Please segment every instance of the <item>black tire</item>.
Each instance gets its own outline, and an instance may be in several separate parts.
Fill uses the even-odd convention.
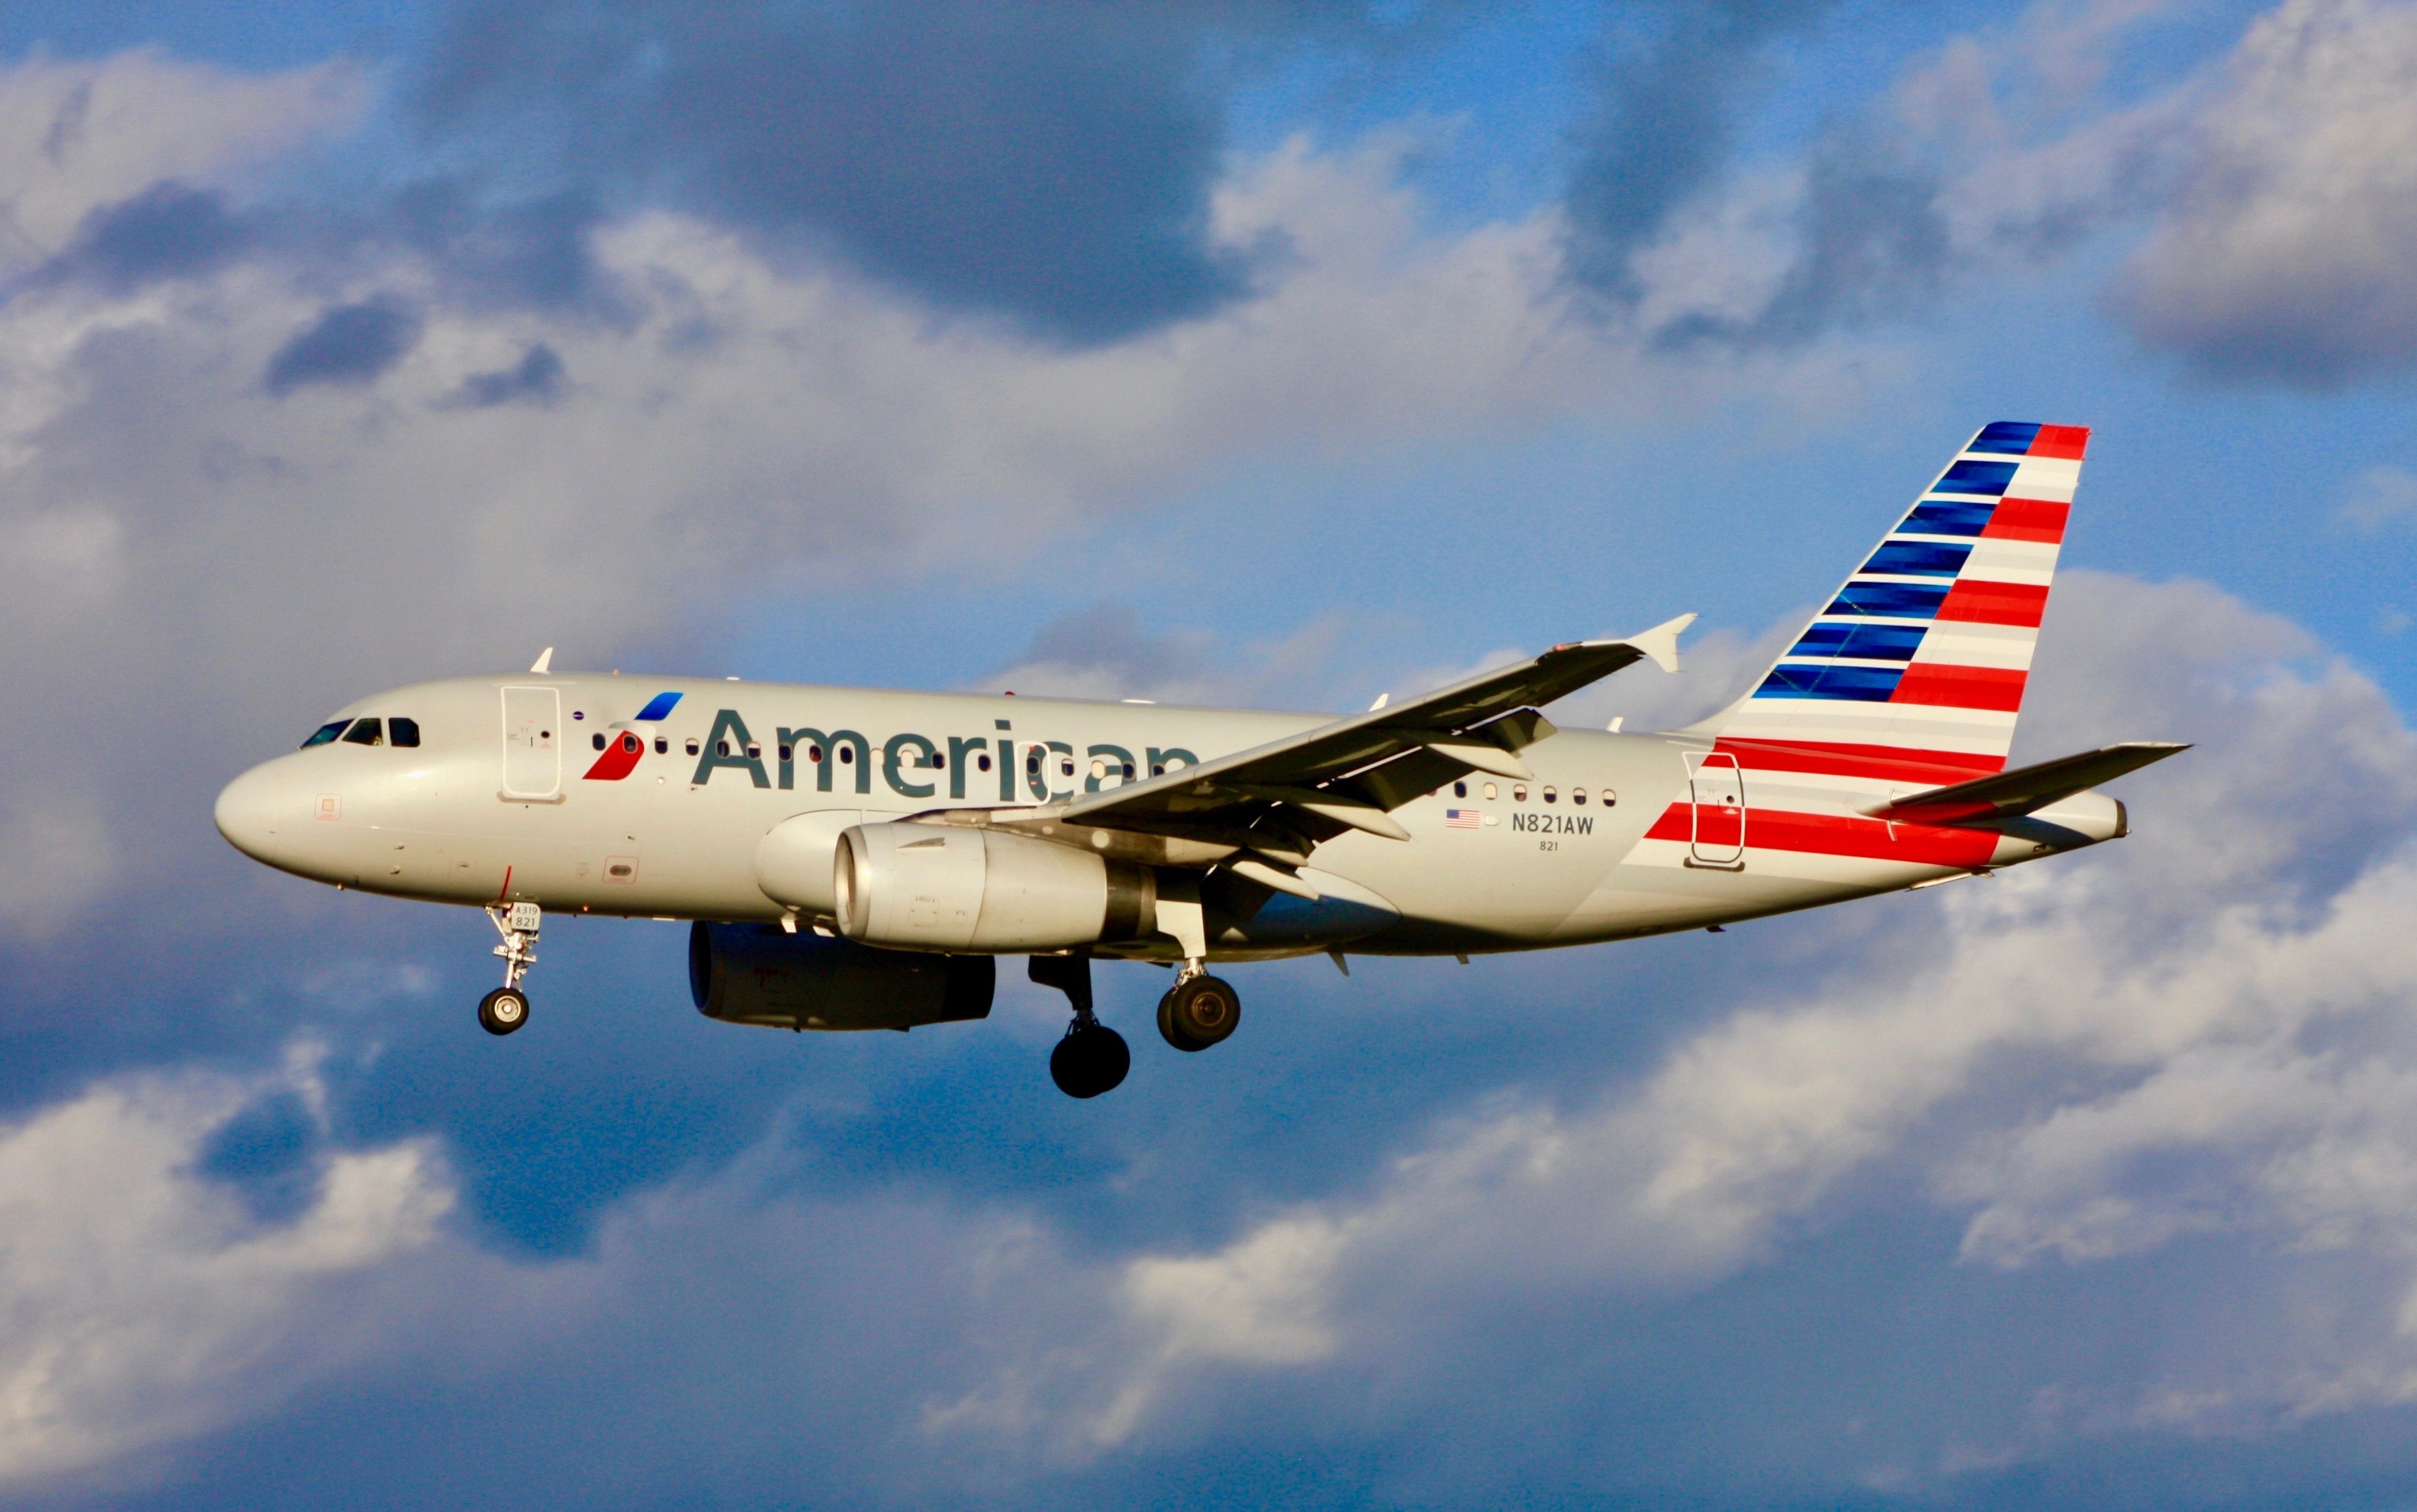
[[[489,1033],[499,1036],[510,1034],[525,1025],[529,1013],[529,1004],[525,995],[513,988],[497,988],[481,999],[478,1010],[479,1022]]]
[[[1132,1061],[1129,1048],[1121,1035],[1102,1025],[1074,1025],[1058,1043],[1050,1059],[1051,1077],[1061,1092],[1073,1098],[1087,1099],[1113,1090],[1124,1080]]]
[[[1215,977],[1203,975],[1179,984],[1161,1000],[1158,1021],[1163,1037],[1178,1049],[1194,1053],[1223,1042],[1238,1029],[1240,1014],[1239,996],[1231,985]]]

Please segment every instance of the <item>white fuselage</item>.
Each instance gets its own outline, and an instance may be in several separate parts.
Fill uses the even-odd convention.
[[[250,856],[300,876],[366,892],[467,905],[534,901],[549,911],[743,922],[794,915],[757,883],[757,848],[772,828],[801,814],[828,814],[828,830],[942,810],[1029,808],[1225,755],[1327,723],[1330,715],[619,676],[527,675],[424,682],[360,701],[342,714],[416,724],[418,745],[323,743],[266,761],[227,787],[216,809],[220,830]],[[1539,948],[1692,928],[1907,887],[2105,840],[2122,832],[2120,806],[2090,793],[2044,811],[2025,837],[1889,827],[1860,814],[1892,791],[1870,779],[1798,780],[1776,791],[1744,771],[1742,794],[1702,791],[1690,776],[1710,738],[1560,731],[1520,753],[1535,777],[1524,783],[1473,773],[1394,812],[1409,841],[1353,832],[1320,846],[1303,875],[1322,896],[1314,901],[1232,881],[1207,889],[1211,956],[1233,960],[1347,946],[1355,954],[1443,954]],[[1163,958],[1178,952],[1163,938],[1112,948],[1114,954]]]

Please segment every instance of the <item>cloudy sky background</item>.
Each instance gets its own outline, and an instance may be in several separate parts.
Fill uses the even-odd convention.
[[[0,1500],[31,1506],[1095,1504],[2406,1505],[2417,1485],[2417,6],[2382,0],[2041,0],[2029,8],[1805,0],[1521,5],[503,3],[15,4],[0,11]],[[550,931],[529,1033],[492,1042],[469,1015],[494,967],[478,915],[330,893],[244,863],[209,828],[215,788],[361,693],[426,676],[516,667],[551,643],[562,665],[1350,709],[1545,643],[1703,612],[1683,676],[1629,672],[1557,714],[1680,721],[1730,695],[1965,435],[1999,417],[2097,428],[2017,758],[2146,737],[2201,745],[2126,785],[2135,837],[2045,867],[1728,932],[1519,959],[1248,968],[1249,1031],[1210,1057],[1162,1055],[1146,1019],[1156,973],[1103,970],[1103,1009],[1137,1046],[1125,1088],[1078,1106],[1041,1072],[1063,1009],[1015,981],[989,1022],[899,1036],[784,1037],[699,1021],[670,926],[590,921]]]

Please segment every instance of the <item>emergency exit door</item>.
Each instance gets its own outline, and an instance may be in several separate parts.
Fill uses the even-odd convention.
[[[1746,811],[1741,771],[1735,756],[1726,752],[1693,753],[1689,755],[1693,817],[1690,858],[1702,864],[1732,867],[1743,865]]]
[[[548,801],[557,796],[560,787],[562,736],[558,691],[551,687],[507,687],[502,690],[504,775],[501,796],[509,800]]]

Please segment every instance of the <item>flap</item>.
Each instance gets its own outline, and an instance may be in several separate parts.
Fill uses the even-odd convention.
[[[1161,832],[1209,834],[1235,847],[1295,855],[1348,829],[1407,837],[1380,816],[1473,771],[1526,772],[1516,753],[1556,732],[1552,724],[1531,710],[1644,659],[1675,670],[1678,635],[1695,617],[1688,614],[1625,639],[1562,644],[1527,662],[1482,674],[1403,703],[1360,713],[1242,752],[1076,799],[1061,808],[1044,811],[1056,821]]]

